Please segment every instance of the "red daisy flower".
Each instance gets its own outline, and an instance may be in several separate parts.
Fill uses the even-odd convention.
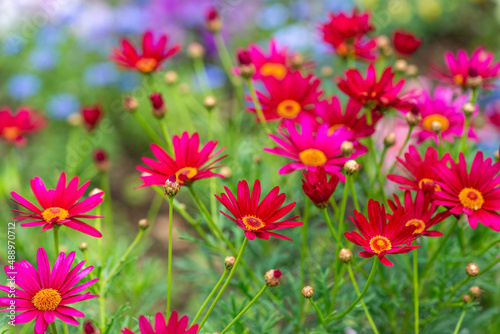
[[[500,174],[500,162],[492,163],[492,159],[488,158],[484,161],[482,152],[478,152],[473,161],[471,167],[470,172],[467,171],[467,164],[465,160],[464,155],[460,152],[458,164],[451,160],[451,168],[445,168],[433,167],[433,169],[441,179],[438,183],[441,189],[435,193],[436,196],[435,203],[442,206],[450,207],[450,212],[458,216],[463,213],[467,215],[470,226],[474,229],[480,223],[496,231],[500,231],[500,194]]]
[[[499,129],[500,129],[500,101],[496,100],[489,104],[486,108],[486,114],[490,122],[494,125]]]
[[[349,141],[352,137],[352,132],[344,128],[331,132],[329,124],[322,124],[316,131],[311,122],[305,120],[300,125],[300,132],[296,129],[296,124],[292,122],[285,122],[286,134],[282,129],[278,129],[279,135],[268,134],[279,146],[274,148],[264,148],[264,151],[274,154],[284,156],[293,160],[293,162],[287,164],[280,169],[279,174],[287,174],[299,169],[314,170],[318,167],[324,167],[325,171],[330,174],[337,174],[343,183],[346,177],[340,173],[342,168],[347,160],[353,159],[367,152],[365,147],[360,144],[353,140],[354,150],[350,157],[342,156],[341,145],[344,141]]]
[[[139,71],[143,73],[150,73],[160,68],[163,62],[177,53],[180,49],[180,45],[176,45],[171,48],[167,47],[168,35],[162,35],[157,43],[154,43],[153,34],[150,30],[143,34],[142,45],[142,54],[139,54],[133,45],[126,39],[122,39],[122,50],[114,48],[111,58],[117,65],[126,69],[131,69]]]
[[[0,112],[0,137],[10,143],[18,146],[22,146],[26,144],[26,135],[36,132],[45,127],[47,124],[45,117],[24,107],[19,109],[15,114],[8,107],[4,107]]]
[[[338,175],[331,175],[328,181],[326,170],[322,167],[318,167],[316,171],[312,171],[304,172],[303,170],[304,179],[302,179],[302,188],[304,192],[315,205],[320,208],[325,208],[328,204],[330,198],[334,192],[338,184],[339,180]]]
[[[375,68],[372,63],[367,68],[366,80],[357,69],[348,69],[345,73],[346,79],[337,76],[337,84],[340,90],[352,98],[356,100],[365,106],[381,112],[385,111],[390,108],[394,108],[403,111],[408,111],[415,105],[408,100],[415,97],[413,92],[406,93],[398,97],[398,95],[402,89],[405,82],[403,78],[394,85],[393,82],[395,74],[390,66],[386,68],[378,81]]]
[[[227,187],[223,187],[227,193],[223,193],[219,196],[214,196],[229,210],[230,214],[220,211],[224,215],[234,222],[245,231],[245,237],[251,240],[258,238],[264,240],[268,240],[270,236],[288,240],[293,240],[287,237],[270,231],[277,229],[282,229],[301,226],[303,222],[294,221],[298,216],[293,217],[279,221],[278,220],[288,214],[294,207],[296,203],[294,202],[282,207],[287,195],[279,193],[279,187],[273,188],[259,204],[261,193],[261,188],[260,181],[256,179],[251,195],[247,181],[239,181],[237,188],[237,199]]]
[[[392,181],[401,185],[399,189],[414,191],[419,191],[428,187],[437,190],[441,189],[438,183],[441,179],[437,173],[433,169],[434,166],[438,166],[441,168],[446,167],[447,162],[451,160],[449,153],[446,153],[440,160],[436,149],[430,146],[426,150],[424,159],[422,159],[417,149],[412,145],[409,146],[409,152],[404,154],[404,159],[397,157],[397,164],[406,175],[406,177],[393,174],[388,175],[387,178]]]
[[[386,213],[384,205],[381,206],[380,203],[370,199],[368,203],[368,219],[361,213],[354,209],[354,217],[349,216],[361,234],[356,232],[344,233],[344,236],[353,243],[363,247],[366,250],[358,254],[366,259],[376,255],[382,263],[387,266],[393,266],[393,263],[385,257],[388,254],[400,254],[409,252],[414,249],[421,247],[419,246],[406,246],[407,242],[413,239],[413,234],[417,227],[412,224],[407,224],[409,220],[409,214],[402,207],[395,211],[393,215],[389,217]]]
[[[14,299],[16,312],[20,312],[15,317],[15,324],[19,325],[36,319],[34,334],[44,334],[49,324],[55,322],[56,317],[66,323],[76,326],[80,324],[74,317],[85,317],[84,313],[68,305],[97,297],[97,295],[91,295],[89,292],[78,294],[96,282],[98,278],[93,279],[85,283],[75,286],[80,281],[93,270],[92,266],[82,269],[86,261],[82,261],[71,270],[71,266],[75,257],[75,252],[71,252],[67,257],[65,253],[60,253],[52,269],[44,248],[39,248],[37,254],[37,270],[28,262],[24,260],[4,268],[8,277],[14,277],[17,286],[14,293],[16,298],[0,297],[0,307],[9,307]],[[0,285],[0,290],[12,295],[12,287]],[[4,312],[10,310],[5,308]]]
[[[169,319],[168,324],[166,323],[164,315],[160,312],[157,313],[155,317],[154,328],[147,318],[143,314],[139,319],[139,326],[140,334],[196,334],[198,330],[198,325],[194,325],[188,329],[188,317],[184,316],[179,320],[177,311],[173,311]],[[136,333],[125,327],[121,332],[124,334],[134,334]]]
[[[93,209],[102,202],[104,193],[100,192],[93,195],[80,202],[78,202],[86,190],[90,182],[88,181],[78,188],[79,178],[74,176],[66,186],[66,176],[63,171],[58,181],[56,188],[47,190],[42,180],[38,176],[31,180],[31,189],[42,209],[39,208],[15,192],[10,192],[13,197],[13,201],[32,212],[27,212],[16,210],[13,211],[23,214],[14,218],[20,221],[29,220],[20,226],[39,226],[43,225],[42,232],[54,228],[55,225],[63,225],[94,237],[102,237],[101,233],[93,227],[79,220],[81,218],[102,218],[98,216],[85,214]]]
[[[164,185],[170,175],[176,175],[178,181],[182,184],[188,185],[197,180],[212,177],[224,177],[211,171],[224,165],[214,165],[226,156],[217,157],[224,149],[224,147],[213,153],[218,143],[215,141],[210,141],[199,151],[200,142],[198,133],[194,133],[190,139],[188,132],[183,132],[182,137],[174,136],[172,141],[174,149],[174,158],[167,154],[163,148],[156,144],[151,144],[151,150],[158,161],[144,157],[142,159],[149,167],[136,166],[138,170],[143,172],[141,178],[144,183],[141,187],[156,185]]]
[[[438,231],[431,231],[428,229],[439,223],[451,215],[449,211],[442,212],[434,215],[438,206],[431,200],[434,192],[432,188],[432,191],[418,191],[414,201],[410,191],[406,191],[404,197],[404,203],[402,204],[396,194],[394,194],[394,202],[388,199],[388,203],[394,214],[399,208],[404,208],[409,214],[409,219],[406,225],[412,225],[416,226],[414,233],[415,237],[423,236],[438,237],[444,235]]]
[[[104,115],[104,113],[100,105],[96,105],[92,106],[82,107],[81,112],[84,126],[87,131],[91,131],[95,129]]]
[[[305,117],[310,117],[315,114],[313,111],[314,105],[323,91],[319,89],[320,84],[320,80],[311,75],[304,76],[298,71],[292,73],[288,73],[281,81],[272,76],[267,77],[263,82],[267,90],[268,95],[257,90],[257,94],[264,116],[266,120],[280,120],[287,119],[299,121]],[[252,107],[247,109],[249,112],[256,113],[256,109]]]
[[[401,30],[396,30],[393,35],[393,45],[395,49],[400,56],[406,57],[411,55],[421,46],[422,40],[411,33]]]
[[[500,62],[494,64],[494,53],[486,51],[483,47],[480,47],[475,50],[470,57],[470,59],[466,51],[462,49],[458,51],[456,57],[450,52],[446,52],[444,58],[447,68],[443,69],[435,68],[435,76],[444,82],[454,84],[466,88],[469,86],[467,81],[469,77],[475,77],[479,76],[482,80],[482,86],[485,88],[489,88],[497,86],[491,82],[499,76],[500,66]]]

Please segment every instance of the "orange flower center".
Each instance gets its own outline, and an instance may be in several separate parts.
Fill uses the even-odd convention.
[[[453,77],[453,81],[458,85],[463,85],[464,81],[464,79],[463,75],[459,74],[458,74]]]
[[[260,69],[260,74],[264,76],[272,76],[279,80],[283,79],[287,73],[287,69],[283,64],[275,63],[265,63]]]
[[[284,100],[278,105],[277,110],[278,114],[284,118],[293,119],[298,115],[301,110],[301,106],[297,101],[293,100]]]
[[[441,131],[443,132],[447,130],[449,128],[450,124],[448,119],[444,116],[440,114],[431,114],[433,115],[426,116],[422,121],[422,126],[427,130],[432,131],[432,126],[433,122],[437,122],[441,124]]]
[[[53,311],[57,308],[62,299],[60,293],[54,289],[51,288],[47,289],[43,289],[38,292],[32,299],[32,303],[38,310],[43,311],[49,311],[47,310]]]
[[[158,63],[156,59],[152,58],[140,58],[136,63],[136,68],[140,70],[141,72],[145,73],[149,73],[153,71],[156,67]]]
[[[253,216],[244,216],[242,220],[247,229],[250,230],[255,231],[253,230],[258,230],[265,226],[264,222],[258,218]]]
[[[324,165],[327,161],[327,159],[325,155],[322,151],[315,149],[307,149],[299,153],[299,157],[300,159],[305,165],[310,166],[320,166]]]
[[[178,182],[182,184],[183,183],[185,182],[186,178],[188,179],[190,179],[197,175],[198,171],[196,168],[192,167],[184,167],[176,172],[175,174]],[[180,179],[180,175],[183,175],[185,178]]]
[[[481,193],[477,190],[473,188],[464,188],[459,194],[459,198],[463,206],[476,211],[480,209],[484,203],[484,199]]]
[[[416,226],[416,228],[414,232],[414,234],[422,233],[425,229],[425,222],[419,219],[410,219],[406,224],[406,226],[410,226],[412,225]]]
[[[2,132],[2,136],[7,140],[9,141],[13,141],[17,139],[21,134],[21,130],[17,127],[15,126],[11,126],[13,127],[5,127]]]
[[[351,128],[346,126],[345,124],[336,124],[332,125],[329,129],[329,130],[328,134],[330,135],[337,130],[343,127],[345,127],[349,130],[351,130]]]
[[[45,221],[50,222],[55,218],[57,217],[56,221],[60,221],[66,219],[69,214],[70,213],[66,210],[58,207],[52,207],[43,211],[41,214]]]
[[[336,48],[337,53],[341,56],[343,57],[347,57],[349,53],[349,49],[347,45],[344,43],[340,43]]]
[[[425,184],[433,185],[435,191],[440,191],[442,190],[440,186],[434,182],[434,180],[427,178],[422,178],[418,183],[419,188],[422,189]]]
[[[376,236],[371,239],[369,243],[370,247],[373,251],[374,252],[378,254],[384,251],[390,250],[392,247],[390,240],[388,238],[381,236]]]

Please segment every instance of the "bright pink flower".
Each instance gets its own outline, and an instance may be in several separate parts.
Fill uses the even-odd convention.
[[[404,208],[400,208],[390,217],[386,213],[384,205],[381,206],[379,202],[370,199],[368,203],[368,219],[361,213],[354,209],[354,217],[350,216],[351,219],[361,235],[357,232],[344,233],[344,236],[353,243],[363,247],[366,250],[358,254],[366,259],[376,255],[382,263],[387,266],[393,266],[393,263],[385,257],[388,254],[398,254],[407,253],[421,246],[405,246],[408,242],[414,239],[413,234],[417,227],[412,224],[407,225],[409,218],[409,214]]]
[[[137,169],[144,174],[140,177],[144,183],[141,187],[156,185],[164,185],[170,175],[176,174],[179,183],[188,185],[197,180],[212,177],[223,177],[211,171],[223,165],[214,165],[226,156],[217,157],[224,149],[224,147],[213,153],[218,143],[215,141],[210,141],[202,147],[201,151],[199,151],[200,142],[198,133],[194,133],[190,138],[188,132],[183,132],[182,137],[176,136],[173,137],[174,156],[173,158],[162,148],[156,144],[151,144],[151,150],[158,161],[145,157],[141,158],[148,167],[137,166]]]
[[[74,176],[66,186],[66,175],[63,171],[58,181],[56,188],[47,190],[42,180],[38,176],[31,180],[31,189],[42,209],[39,208],[15,192],[10,192],[13,197],[13,201],[32,212],[27,212],[16,210],[13,211],[23,214],[14,218],[20,221],[29,220],[20,226],[43,226],[42,232],[54,228],[55,225],[63,225],[94,237],[100,237],[103,235],[93,227],[81,221],[80,218],[92,219],[101,217],[85,214],[93,209],[102,202],[104,193],[100,192],[93,195],[80,202],[78,202],[86,190],[90,182],[88,181],[78,188],[79,178]]]
[[[280,146],[273,148],[264,148],[264,151],[277,155],[281,155],[293,160],[293,162],[287,164],[280,169],[279,174],[287,174],[299,169],[303,169],[315,171],[317,167],[324,167],[325,171],[330,174],[337,174],[342,181],[346,179],[340,172],[346,161],[357,157],[367,152],[366,148],[354,140],[354,151],[350,157],[342,156],[341,145],[344,141],[349,141],[352,137],[352,132],[344,128],[340,129],[331,133],[330,128],[327,124],[323,124],[316,130],[311,123],[306,120],[300,124],[300,132],[296,129],[296,124],[292,122],[285,122],[284,125],[286,132],[282,129],[278,129],[279,136],[272,134],[268,135]]]
[[[55,322],[56,317],[68,324],[76,326],[80,323],[73,317],[85,317],[84,313],[68,305],[97,297],[97,295],[92,295],[88,292],[79,294],[98,280],[98,277],[85,283],[75,286],[80,281],[92,271],[92,266],[81,269],[86,264],[84,260],[71,269],[75,256],[75,252],[71,252],[67,257],[65,253],[60,253],[52,269],[44,248],[39,248],[37,254],[37,270],[28,262],[24,260],[14,263],[13,268],[6,266],[5,271],[8,277],[15,276],[15,298],[0,297],[0,307],[9,307],[11,301],[15,299],[16,311],[15,326],[26,323],[36,319],[34,334],[44,334],[49,324]],[[10,287],[0,285],[0,290],[10,294]],[[3,312],[10,311],[6,308]]]
[[[33,133],[37,132],[46,126],[47,124],[45,117],[25,107],[20,108],[17,112],[13,113],[8,107],[3,107],[0,111],[0,137],[9,143],[14,145],[21,146],[25,145],[27,141],[26,136]]]
[[[393,45],[398,54],[402,56],[409,56],[413,54],[420,46],[423,41],[412,33],[401,30],[396,30],[393,35]]]
[[[409,100],[415,97],[413,92],[409,92],[402,95],[398,96],[404,85],[404,79],[400,80],[394,86],[393,81],[395,75],[391,67],[387,67],[382,74],[378,81],[374,65],[370,64],[367,69],[366,78],[364,78],[359,70],[355,69],[348,69],[345,73],[345,79],[341,77],[337,77],[337,84],[340,90],[352,98],[356,100],[365,106],[377,111],[383,112],[390,108],[394,108],[403,111],[407,111],[411,110],[414,104]]]
[[[417,100],[417,105],[421,114],[422,120],[415,130],[412,136],[417,137],[417,144],[429,139],[433,139],[437,144],[439,141],[439,136],[432,129],[433,123],[436,122],[440,124],[441,130],[440,134],[442,139],[451,142],[457,137],[462,136],[465,119],[464,113],[462,110],[463,105],[470,100],[469,94],[463,94],[459,95],[454,98],[456,92],[453,88],[442,86],[437,86],[432,97],[428,91],[423,91],[421,95]],[[476,140],[478,139],[471,125],[467,136]],[[478,110],[474,113],[477,114]]]
[[[328,204],[328,203],[338,184],[339,180],[338,175],[330,175],[329,181],[324,168],[319,166],[316,171],[312,171],[304,172],[303,170],[304,179],[302,179],[302,188],[304,192],[315,205],[320,208],[325,208]]]
[[[261,188],[260,181],[256,179],[251,195],[247,181],[239,181],[237,188],[237,199],[227,187],[224,187],[226,193],[222,193],[220,196],[214,195],[229,211],[230,215],[222,211],[220,212],[234,222],[245,231],[245,237],[251,240],[256,238],[267,240],[272,236],[283,239],[293,240],[285,236],[269,231],[277,229],[282,229],[301,226],[303,222],[294,221],[298,216],[278,221],[290,212],[294,207],[296,203],[291,203],[281,208],[286,198],[286,194],[279,194],[279,187],[273,188],[259,204],[261,193]]]
[[[157,313],[155,318],[154,325],[154,330],[152,325],[146,317],[142,315],[139,319],[139,324],[140,334],[196,334],[198,330],[198,325],[194,325],[188,329],[188,317],[184,316],[180,319],[178,319],[178,315],[176,311],[173,311],[167,325],[164,315],[160,312]],[[121,332],[124,334],[136,334],[136,333],[125,327]]]
[[[440,190],[438,183],[441,179],[438,174],[434,171],[433,167],[437,166],[443,169],[451,158],[448,152],[440,159],[439,159],[437,150],[431,146],[426,149],[424,160],[420,155],[417,149],[412,145],[410,145],[408,153],[404,153],[404,160],[398,157],[397,158],[399,168],[406,174],[406,177],[393,174],[387,176],[388,179],[401,185],[400,188],[404,190],[418,191],[427,189],[425,187],[433,188],[436,190]]]
[[[319,89],[320,84],[320,80],[311,75],[304,76],[298,71],[292,73],[288,73],[281,81],[272,76],[267,77],[263,82],[267,90],[267,94],[257,91],[258,98],[265,118],[267,120],[282,120],[287,119],[299,122],[305,117],[311,117],[315,114],[313,113],[314,105],[318,100],[323,91]],[[256,109],[252,107],[247,109],[249,112],[256,113]]]
[[[154,43],[153,34],[150,30],[143,34],[142,43],[142,54],[139,54],[132,44],[126,39],[122,39],[122,50],[114,48],[111,58],[117,65],[126,69],[130,69],[139,71],[143,73],[150,73],[160,68],[163,62],[177,53],[180,49],[180,45],[177,45],[171,48],[167,47],[168,35],[162,35],[157,43]]]
[[[452,52],[446,52],[444,58],[447,68],[443,69],[436,68],[435,76],[444,82],[454,84],[466,88],[468,87],[467,79],[470,77],[480,76],[482,80],[482,87],[487,88],[496,87],[492,81],[496,79],[499,75],[500,67],[500,62],[496,63],[494,61],[494,53],[486,51],[483,47],[478,47],[472,54],[470,58],[465,50],[460,49],[455,57]]]
[[[95,129],[104,115],[104,113],[101,107],[102,106],[95,104],[97,105],[91,106],[82,107],[81,112],[84,126],[87,131],[91,131]]]
[[[473,161],[471,167],[470,172],[467,171],[467,164],[462,153],[459,156],[459,162],[450,161],[451,168],[441,168],[437,166],[433,168],[442,180],[437,182],[441,189],[435,193],[436,196],[435,203],[439,205],[449,207],[452,214],[459,215],[463,213],[468,216],[468,220],[471,227],[474,228],[480,223],[496,231],[500,231],[500,194],[500,174],[500,162],[492,163],[492,158],[483,159],[483,152],[478,152]]]

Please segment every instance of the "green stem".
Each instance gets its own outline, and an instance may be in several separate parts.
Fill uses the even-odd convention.
[[[231,270],[224,284],[212,303],[209,309],[199,325],[199,330],[200,332],[211,313],[216,305],[218,301],[229,284],[231,279],[234,274],[237,267],[242,257],[244,249],[245,249],[248,242],[248,240],[245,236],[242,244],[232,269]]]
[[[55,322],[53,322],[52,324],[51,322],[51,326],[53,333],[54,334],[58,334],[57,328]]]
[[[337,245],[343,247],[343,245],[340,237],[339,234],[337,234],[334,228],[330,218],[328,214],[328,212],[326,208],[322,208],[324,209],[321,209],[324,218],[332,236],[333,236],[337,243]]]
[[[66,323],[64,321],[63,324],[63,328],[64,334],[69,334],[68,327]]]
[[[231,322],[225,329],[220,332],[220,334],[224,334],[225,333],[240,319],[243,314],[247,312],[250,307],[257,301],[260,296],[264,293],[268,286],[265,284],[255,297],[250,301],[247,305]]]
[[[104,266],[103,250],[102,239],[104,238],[100,237],[102,238],[98,238],[98,249],[99,259],[102,267],[103,266]],[[103,218],[96,218],[96,229],[101,232],[101,227],[102,229],[101,223],[101,219]],[[96,216],[101,216],[102,212],[102,209],[100,205],[99,204],[96,208]],[[86,256],[87,251],[84,251],[84,256]]]
[[[193,326],[201,315],[201,314],[215,293],[219,288],[229,271],[228,269],[225,269],[221,276],[219,280],[214,287],[199,309],[196,315],[193,319],[190,326],[191,327]]]
[[[467,310],[467,308],[464,308],[458,321],[454,331],[454,334],[458,334],[462,323],[465,317]]]
[[[174,154],[173,146],[171,137],[170,137],[168,129],[165,118],[163,118],[159,120],[161,126],[161,130],[166,142],[167,148],[168,153],[173,154]]]
[[[374,333],[377,334],[379,333],[375,324],[367,307],[363,299],[361,297],[360,301],[361,303],[368,320]],[[347,264],[347,269],[352,283],[359,298],[360,294],[361,295],[352,270],[351,263]]]
[[[205,66],[204,61],[202,57],[194,57],[193,62],[194,68],[200,84],[201,89],[204,95],[212,94],[211,89],[209,84],[209,80],[207,75]]]
[[[132,113],[136,119],[139,124],[142,128],[150,138],[154,142],[159,145],[163,144],[161,139],[155,131],[144,119],[139,113],[140,112],[136,111]]]
[[[233,86],[238,87],[237,78],[232,73],[233,63],[230,55],[226,46],[223,38],[220,32],[215,32],[213,36],[220,59],[224,69],[229,79]]]
[[[415,334],[419,334],[419,290],[418,283],[419,285],[418,272],[418,254],[417,249],[413,249],[413,274],[414,296],[414,316]]]
[[[406,149],[407,144],[411,137],[411,136],[414,126],[409,126],[409,129],[407,135],[403,144],[398,152],[397,156],[395,157],[400,157],[404,151],[405,147]],[[392,174],[393,171],[396,165],[396,160],[394,163],[389,170],[390,171],[386,174]]]
[[[308,298],[310,302],[313,306],[317,314],[318,318],[319,321],[321,325],[324,325],[325,321],[324,316],[322,312],[318,306],[313,300],[312,298]]]
[[[309,215],[309,211],[310,201],[307,197],[305,204],[304,209],[302,232],[302,239],[301,260],[301,286],[305,286],[305,270],[306,266],[307,250],[307,234]]]
[[[258,118],[260,122],[263,126],[265,131],[269,134],[271,133],[268,127],[266,119],[264,115],[258,98],[252,82],[250,77],[247,81],[248,86],[251,96],[252,101],[255,107]]]
[[[339,223],[338,234],[339,238],[342,235],[344,222],[344,218],[346,209],[347,201],[349,190],[349,186],[348,184],[349,180],[349,176],[346,176],[346,180],[344,185],[344,189],[343,196],[341,204],[340,211],[338,219]]]
[[[354,176],[347,176],[347,180],[349,180],[352,197],[354,203],[355,209],[359,212],[361,212],[359,204],[357,199],[357,195],[355,190],[354,181]]]
[[[465,120],[463,129],[463,133],[461,139],[460,151],[458,153],[459,156],[460,152],[464,153],[464,155],[466,151],[467,141],[468,131],[470,122],[470,118],[469,116],[465,116]]]
[[[372,125],[372,111],[368,108],[366,108],[366,121],[368,126]]]
[[[53,228],[54,246],[56,258],[58,257],[59,253],[59,238],[58,231],[60,227],[60,225],[56,224],[53,227]]]
[[[171,293],[172,279],[171,281],[172,273],[172,264],[173,242],[173,224],[172,220],[173,214],[173,197],[168,197],[169,205],[169,219],[168,252],[168,275],[167,279],[168,285],[167,290],[168,288],[167,295],[167,303],[166,318],[168,318],[170,314],[171,297]]]
[[[113,218],[112,198],[111,194],[111,190],[108,173],[104,172],[99,172],[101,189],[104,191],[104,200],[103,202],[107,224],[106,223],[107,231],[107,237],[106,235],[107,240],[113,240],[114,231]]]

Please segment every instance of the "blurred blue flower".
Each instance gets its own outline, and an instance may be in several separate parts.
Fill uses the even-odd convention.
[[[52,49],[35,49],[29,56],[30,62],[35,69],[41,70],[45,70],[53,68],[56,65],[58,56],[57,52]]]
[[[115,67],[114,63],[108,62],[104,62],[92,65],[87,68],[84,73],[84,78],[85,82],[91,86],[105,86],[113,83],[117,81],[119,74]]]
[[[51,118],[59,120],[65,120],[71,114],[79,111],[80,106],[80,102],[76,97],[71,94],[67,93],[61,93],[52,97],[48,102],[46,108],[48,114]]]
[[[276,32],[274,36],[279,45],[287,45],[293,50],[301,51],[310,47],[314,43],[313,38],[311,38],[314,34],[308,27],[300,24],[294,24],[280,29]]]
[[[304,20],[310,18],[312,15],[311,5],[308,1],[302,0],[295,2],[290,5],[293,16],[295,20]]]
[[[26,39],[20,35],[18,34],[10,34],[6,36],[5,37],[2,42],[2,50],[4,54],[11,56],[11,55],[15,55],[21,52],[25,46],[26,44]]]
[[[224,85],[226,81],[226,76],[225,71],[221,68],[217,66],[213,65],[207,65],[206,70],[207,75],[210,87],[213,89],[216,89]]]
[[[26,74],[19,74],[15,75],[8,80],[7,85],[7,89],[10,96],[17,100],[22,100],[31,97],[36,94],[37,94],[40,89],[42,84],[40,78],[32,74]]]
[[[130,92],[141,84],[141,76],[140,74],[135,72],[123,71],[124,72],[120,72],[120,78],[118,82],[118,85],[121,90],[125,92]]]
[[[56,46],[64,42],[65,36],[64,31],[67,31],[63,27],[59,27],[54,25],[46,25],[41,27],[37,32],[36,36],[36,40],[39,46],[42,47]]]
[[[256,16],[256,22],[259,27],[263,29],[270,30],[281,26],[287,22],[289,15],[289,10],[285,5],[278,3],[270,5],[261,8],[258,12]]]
[[[341,11],[350,10],[353,8],[354,4],[352,0],[323,0],[324,6],[325,9],[330,11],[337,12]]]
[[[146,18],[145,12],[142,8],[134,6],[128,5],[123,5],[115,9],[114,13],[116,20],[116,27],[119,33],[124,34],[142,33],[144,30],[144,26],[141,24],[136,24],[139,22],[144,22]]]

